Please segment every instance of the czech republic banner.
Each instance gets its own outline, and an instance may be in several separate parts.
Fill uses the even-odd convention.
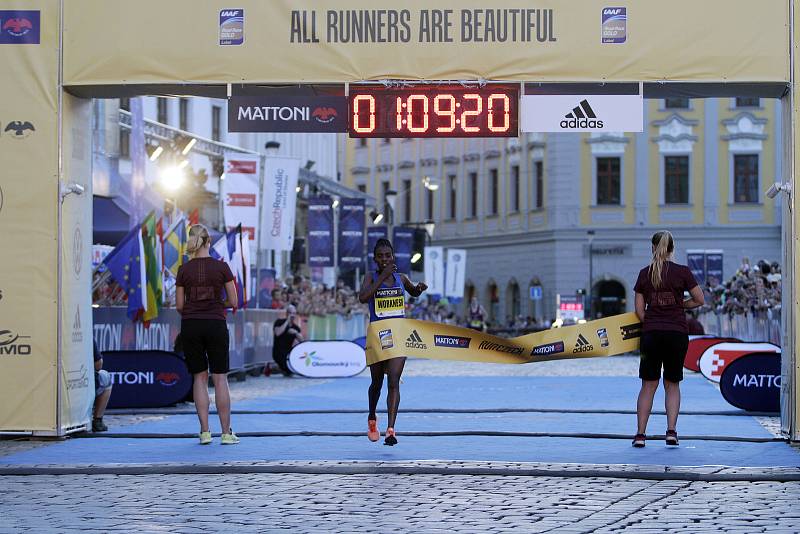
[[[492,363],[526,363],[552,360],[610,356],[638,350],[642,326],[635,313],[627,313],[576,325],[537,332],[514,338],[504,338],[462,327],[404,318],[382,320],[371,323],[368,330],[366,346],[366,357],[368,365],[397,357],[414,357],[443,360],[453,360]]]

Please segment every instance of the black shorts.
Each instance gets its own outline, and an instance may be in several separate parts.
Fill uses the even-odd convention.
[[[190,373],[195,374],[210,370],[214,374],[223,374],[229,372],[229,335],[226,322],[218,319],[187,319],[181,321],[181,340],[183,347],[186,364]]]
[[[639,372],[639,377],[644,380],[659,380],[661,376],[661,370],[663,365],[663,376],[665,380],[672,382],[680,382],[683,378],[683,366],[688,346],[688,334],[674,331],[648,331],[642,333],[640,349],[641,354]]]

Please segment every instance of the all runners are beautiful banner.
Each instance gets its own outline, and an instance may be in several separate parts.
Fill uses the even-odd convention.
[[[527,363],[553,360],[610,356],[638,350],[641,332],[641,324],[635,313],[627,313],[581,324],[538,332],[515,338],[504,338],[461,327],[410,319],[389,319],[371,323],[368,330],[366,349],[367,364],[371,364],[397,357],[412,357],[492,363]]]
[[[673,0],[667,4],[656,2],[602,2],[598,0],[541,0],[534,2],[515,0],[244,0],[231,4],[185,0],[72,0],[64,2],[64,86],[176,83],[248,83],[353,82],[385,79],[543,81],[782,81],[789,81],[789,9],[785,1],[715,0]],[[269,51],[269,61],[264,61],[264,51]]]

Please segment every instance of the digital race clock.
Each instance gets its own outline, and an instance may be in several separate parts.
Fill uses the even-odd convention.
[[[490,84],[479,88],[470,88],[459,85],[430,85],[413,88],[395,88],[379,86],[349,86],[349,124],[348,129],[350,137],[380,137],[384,138],[415,137],[516,137],[518,133],[518,114],[519,86]]]

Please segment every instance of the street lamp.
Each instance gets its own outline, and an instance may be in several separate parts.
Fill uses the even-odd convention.
[[[589,281],[587,295],[586,316],[587,320],[591,320],[593,293],[593,242],[595,231],[593,230],[588,230],[587,232],[589,244],[588,254],[589,252]]]

